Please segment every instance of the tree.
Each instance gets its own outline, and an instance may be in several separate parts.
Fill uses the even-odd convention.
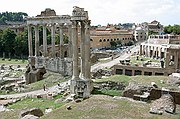
[[[165,27],[164,28],[164,33],[169,34],[173,34],[180,35],[180,25],[175,25],[173,26],[169,25]]]
[[[116,47],[117,45],[118,44],[114,41],[111,41],[110,43],[111,47]]]
[[[28,53],[27,50],[28,52],[28,48],[27,33],[26,32],[22,32],[20,33],[15,37],[15,41],[14,44],[15,44],[14,48],[15,54],[16,56],[20,56],[22,58],[23,55],[26,55],[27,57]]]
[[[14,52],[14,48],[13,50],[14,44],[14,43],[16,35],[14,32],[15,31],[9,30],[11,29],[7,29],[3,31],[2,40],[2,44],[4,48],[6,54],[10,54],[9,53],[13,54]]]

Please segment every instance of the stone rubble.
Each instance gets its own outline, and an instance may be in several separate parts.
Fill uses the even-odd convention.
[[[155,114],[159,114],[160,115],[164,113],[165,112],[172,114],[174,114],[176,110],[176,105],[173,98],[170,94],[164,94],[166,95],[162,95],[161,98],[158,99],[153,102],[150,109],[150,113]]]

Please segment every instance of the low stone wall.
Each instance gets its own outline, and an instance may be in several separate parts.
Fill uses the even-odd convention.
[[[46,58],[40,57],[36,59],[36,67],[40,67],[44,66],[47,70],[54,72],[56,72],[62,74],[66,76],[71,76],[72,74],[72,59],[70,58],[66,58],[62,59],[57,57],[58,58]]]
[[[174,71],[175,73],[175,69],[171,68],[172,69],[168,68],[162,68],[148,67],[144,67],[136,66],[126,65],[118,64],[113,66],[114,70],[113,69],[113,74],[120,74],[120,75],[122,74],[131,76],[140,75],[150,75],[148,76],[153,75],[163,75],[168,76],[168,75],[173,73]]]
[[[163,91],[160,89],[153,89],[150,91],[150,95],[149,99],[152,100],[159,99],[160,98],[162,94],[167,94],[167,93],[171,95],[174,99],[175,103],[180,105],[180,92],[172,91],[170,91],[166,92],[168,91]]]

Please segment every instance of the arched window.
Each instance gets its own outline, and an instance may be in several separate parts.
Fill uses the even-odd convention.
[[[102,39],[100,39],[99,42],[102,42]]]
[[[93,41],[93,39],[90,39],[90,41]]]
[[[102,40],[105,42],[106,40],[107,39]]]
[[[113,40],[116,41],[116,39]]]
[[[106,40],[109,41],[109,39]]]
[[[113,39],[110,40],[113,41]]]

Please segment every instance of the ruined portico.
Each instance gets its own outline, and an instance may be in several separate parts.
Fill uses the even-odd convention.
[[[81,97],[85,98],[89,97],[93,87],[92,85],[92,81],[90,75],[90,36],[90,21],[88,18],[88,12],[83,9],[84,8],[74,7],[74,10],[73,10],[71,19],[72,23],[72,45],[73,53],[72,51],[73,57],[72,55],[73,61],[73,74],[70,87],[71,94],[75,94],[79,97]],[[78,63],[78,33],[77,26],[79,25],[81,26],[81,30],[80,35],[81,33],[80,49],[81,57],[80,72],[79,74]]]
[[[35,68],[43,67],[43,66],[47,69],[51,71],[61,73],[64,75],[72,75],[72,63],[70,55],[70,51],[68,51],[69,57],[64,58],[64,44],[63,39],[64,31],[64,27],[68,27],[68,31],[71,31],[71,16],[69,15],[56,15],[55,11],[50,9],[46,9],[45,11],[41,12],[41,15],[37,15],[36,17],[31,17],[27,18],[28,34],[29,54],[29,60],[31,65],[37,67]],[[39,31],[40,27],[43,27],[43,39],[42,50],[40,50],[39,37]],[[51,45],[48,45],[47,42],[47,30],[49,30],[51,34]],[[60,44],[55,44],[55,34],[57,34],[58,33],[60,37]],[[32,46],[33,37],[33,33],[32,26],[34,30],[35,50],[33,50],[33,44]],[[71,38],[69,33],[69,42],[68,46],[71,47]],[[48,50],[49,48],[50,50],[50,51]]]
[[[71,94],[75,94],[79,97],[83,97],[84,98],[89,97],[93,87],[90,75],[90,30],[89,32],[90,26],[90,21],[88,18],[88,12],[83,10],[85,9],[84,8],[80,8],[75,6],[71,16],[69,15],[57,15],[53,12],[49,9],[46,11],[50,12],[50,13],[46,13],[45,11],[41,13],[42,14],[35,17],[27,18],[28,32],[29,54],[29,60],[31,65],[36,67],[36,68],[44,66],[46,69],[52,71],[61,73],[65,75],[72,75],[72,79],[71,81],[70,88]],[[64,55],[64,50],[63,35],[64,29],[63,31],[64,26],[68,26],[69,38],[68,51],[69,57],[65,58]],[[43,28],[43,49],[42,56],[40,55],[39,36],[39,30],[38,30],[41,25]],[[47,29],[50,30],[51,34],[51,46],[47,46]],[[35,35],[35,49],[33,54],[33,52],[32,37],[33,39],[32,32],[32,27],[34,27]],[[80,25],[80,38],[81,36],[80,45],[80,58],[79,60],[78,35],[78,28]],[[60,35],[60,44],[56,45],[55,42],[55,34],[58,32]],[[52,53],[48,53],[48,47],[50,47]],[[80,59],[80,65],[78,62]],[[49,14],[52,13],[54,14],[53,15]],[[79,65],[80,67],[80,72],[79,69]],[[73,69],[73,71],[70,70]]]

